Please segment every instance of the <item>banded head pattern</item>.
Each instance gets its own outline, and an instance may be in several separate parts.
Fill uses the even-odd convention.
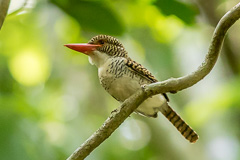
[[[99,51],[105,53],[111,56],[119,57],[123,57],[127,58],[128,56],[128,54],[123,45],[119,40],[111,36],[105,35],[99,35],[94,37],[87,43],[90,44],[102,45],[96,49]]]

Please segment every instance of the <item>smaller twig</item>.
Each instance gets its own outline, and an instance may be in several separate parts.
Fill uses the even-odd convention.
[[[6,17],[9,6],[10,0],[1,0],[0,3],[0,30],[4,22],[5,18]]]

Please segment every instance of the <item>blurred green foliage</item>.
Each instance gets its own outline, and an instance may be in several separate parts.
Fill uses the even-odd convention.
[[[158,0],[154,3],[160,11],[167,16],[171,15],[175,15],[187,24],[193,24],[195,22],[195,18],[197,14],[197,9],[193,7],[195,6],[193,5],[187,4],[180,1],[174,0],[167,0],[169,1],[162,0]]]
[[[122,35],[124,31],[124,24],[122,20],[121,21],[121,16],[117,15],[114,11],[106,1],[99,1],[93,0],[95,1],[89,0],[91,1],[81,0],[51,0],[51,2],[58,6],[60,8],[68,14],[76,19],[84,30],[91,31],[100,32],[104,34],[118,35]]]
[[[93,36],[100,34],[107,34],[116,36],[124,45],[132,58],[146,66],[160,80],[187,74],[194,70],[201,63],[209,45],[213,28],[203,20],[203,16],[199,11],[200,6],[190,1],[137,0],[121,1],[106,0],[102,1],[94,0],[49,0],[27,1],[27,5],[18,13],[14,12],[23,6],[24,1],[12,0],[10,6],[10,15],[6,18],[0,34],[0,151],[1,159],[37,160],[44,159],[54,160],[65,159],[101,125],[113,109],[120,105],[110,96],[109,96],[99,84],[96,67],[89,64],[86,56],[64,48],[63,44],[68,43],[86,42]],[[226,59],[221,58],[212,72],[202,81],[193,87],[174,95],[169,94],[170,104],[200,135],[199,141],[193,145],[188,143],[163,116],[159,115],[157,119],[146,118],[135,114],[128,118],[114,134],[94,151],[87,159],[113,160],[117,159],[161,160],[236,160],[240,159],[240,119],[240,76],[232,73],[230,68],[228,68]],[[217,1],[212,9],[218,14],[225,12],[236,3],[232,0],[226,1]],[[233,40],[231,48],[236,51],[240,50],[238,43],[240,39],[236,33],[240,32],[239,27],[232,27],[229,32],[229,37]]]

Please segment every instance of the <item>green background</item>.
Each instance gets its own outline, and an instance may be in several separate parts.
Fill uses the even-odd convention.
[[[86,42],[92,37],[99,34],[107,34],[116,37],[123,43],[131,58],[144,65],[160,80],[182,76],[192,72],[201,64],[207,51],[214,28],[221,17],[236,4],[237,0],[197,0],[193,1],[189,0],[95,0],[12,0],[10,6],[9,13],[0,32],[0,159],[8,160],[56,160],[65,159],[96,130],[100,127],[114,109],[120,104],[103,90],[99,83],[96,67],[89,64],[87,56],[68,49],[63,44]],[[157,119],[142,117],[133,113],[111,136],[85,159],[92,160],[193,160],[240,160],[240,45],[240,36],[239,21],[229,31],[220,57],[212,72],[202,81],[190,88],[175,94],[168,94],[170,98],[170,104],[197,133],[200,137],[197,143],[191,144],[183,138],[173,126],[161,114]]]

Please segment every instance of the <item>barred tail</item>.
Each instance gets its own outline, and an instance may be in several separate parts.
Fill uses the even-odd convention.
[[[199,137],[195,131],[187,124],[185,122],[170,106],[166,105],[165,106],[161,108],[161,111],[164,116],[170,121],[183,136],[188,140],[190,141],[188,142],[195,143],[198,139]]]

